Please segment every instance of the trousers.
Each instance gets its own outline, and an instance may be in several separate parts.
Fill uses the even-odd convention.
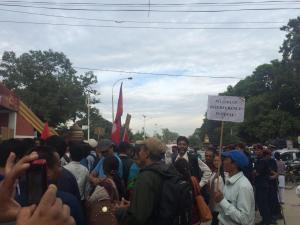
[[[261,216],[262,217],[262,221],[266,224],[270,224],[271,220],[271,214],[269,202],[270,197],[269,196],[269,188],[267,187],[263,187],[257,186],[259,187],[256,187],[255,195],[255,199]]]

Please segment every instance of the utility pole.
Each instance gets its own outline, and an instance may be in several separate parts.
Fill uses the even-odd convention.
[[[87,98],[87,107],[88,111],[87,115],[88,125],[88,132],[87,137],[89,141],[90,137],[90,96],[88,93]]]
[[[146,138],[146,115],[143,115],[144,119],[144,141]]]

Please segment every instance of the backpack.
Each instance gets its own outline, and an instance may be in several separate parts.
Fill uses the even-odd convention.
[[[127,156],[125,157],[119,156],[122,162],[123,168],[123,178],[125,186],[126,188],[128,183],[129,172],[131,167],[134,162],[134,161]]]
[[[153,171],[161,176],[163,180],[160,195],[158,198],[157,206],[154,211],[153,218],[154,219],[153,224],[158,225],[192,225],[192,210],[194,202],[191,184],[183,179],[183,177],[179,174],[178,174],[172,164],[167,170],[167,174],[163,174],[158,171],[149,168],[149,170]]]

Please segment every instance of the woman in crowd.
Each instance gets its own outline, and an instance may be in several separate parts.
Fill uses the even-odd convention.
[[[178,172],[183,176],[184,180],[188,182],[191,186],[193,191],[193,196],[198,196],[196,195],[201,194],[196,192],[200,192],[194,189],[193,183],[199,185],[199,182],[197,178],[192,176],[191,176],[190,172],[189,163],[183,158],[179,159],[173,164]],[[200,219],[197,210],[196,205],[195,203],[192,212],[192,224],[195,225],[200,225]],[[198,189],[199,190],[200,190],[200,185]]]

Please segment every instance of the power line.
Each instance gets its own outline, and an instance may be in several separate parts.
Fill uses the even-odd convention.
[[[56,7],[36,6],[32,6],[16,4],[2,4],[1,2],[0,6],[17,7],[30,8],[43,9],[54,10],[73,11],[80,11],[101,12],[151,12],[166,13],[164,12],[171,13],[212,13],[229,12],[250,11],[269,11],[290,10],[299,10],[300,8],[298,7],[293,7],[291,8],[287,7],[265,8],[249,8],[229,9],[207,10],[171,10],[149,9],[106,9],[84,8],[76,8]]]
[[[62,18],[80,20],[91,21],[108,22],[119,23],[117,24],[126,23],[149,24],[182,24],[193,25],[200,24],[204,25],[223,24],[282,24],[286,22],[272,21],[250,21],[230,22],[192,22],[172,21],[145,21],[129,20],[109,19],[102,19],[94,18],[80,17],[68,16],[52,14],[39,13],[23,11],[16,10],[4,9],[0,8],[0,11],[3,11],[17,13],[25,14],[42,16],[58,18]]]
[[[60,26],[77,27],[81,27],[102,28],[111,28],[132,29],[148,29],[169,30],[277,30],[281,28],[279,27],[170,27],[140,26],[124,26],[102,25],[82,24],[78,24],[58,23],[38,22],[30,21],[25,21],[5,20],[0,20],[0,23],[7,23],[22,24],[43,25]]]
[[[39,1],[3,1],[1,2],[12,3],[27,4],[48,5],[67,5],[74,6],[82,5],[103,6],[110,6],[108,7],[116,6],[120,7],[125,6],[132,6],[136,7],[140,6],[147,7],[149,6],[154,7],[159,6],[157,7],[168,6],[202,6],[206,5],[211,6],[215,6],[222,5],[220,6],[229,5],[247,5],[252,4],[250,5],[257,4],[295,4],[300,2],[299,0],[290,1],[276,0],[267,0],[263,1],[244,1],[222,2],[206,2],[176,3],[117,3],[85,2],[61,2]]]
[[[112,69],[94,68],[82,67],[78,67],[74,66],[75,69],[87,70],[94,71],[100,71],[118,73],[132,74],[141,75],[159,76],[178,77],[184,77],[199,78],[203,78],[222,79],[241,79],[240,77],[232,76],[215,76],[197,75],[181,75],[177,74],[159,73],[140,72],[134,71],[116,70]]]

